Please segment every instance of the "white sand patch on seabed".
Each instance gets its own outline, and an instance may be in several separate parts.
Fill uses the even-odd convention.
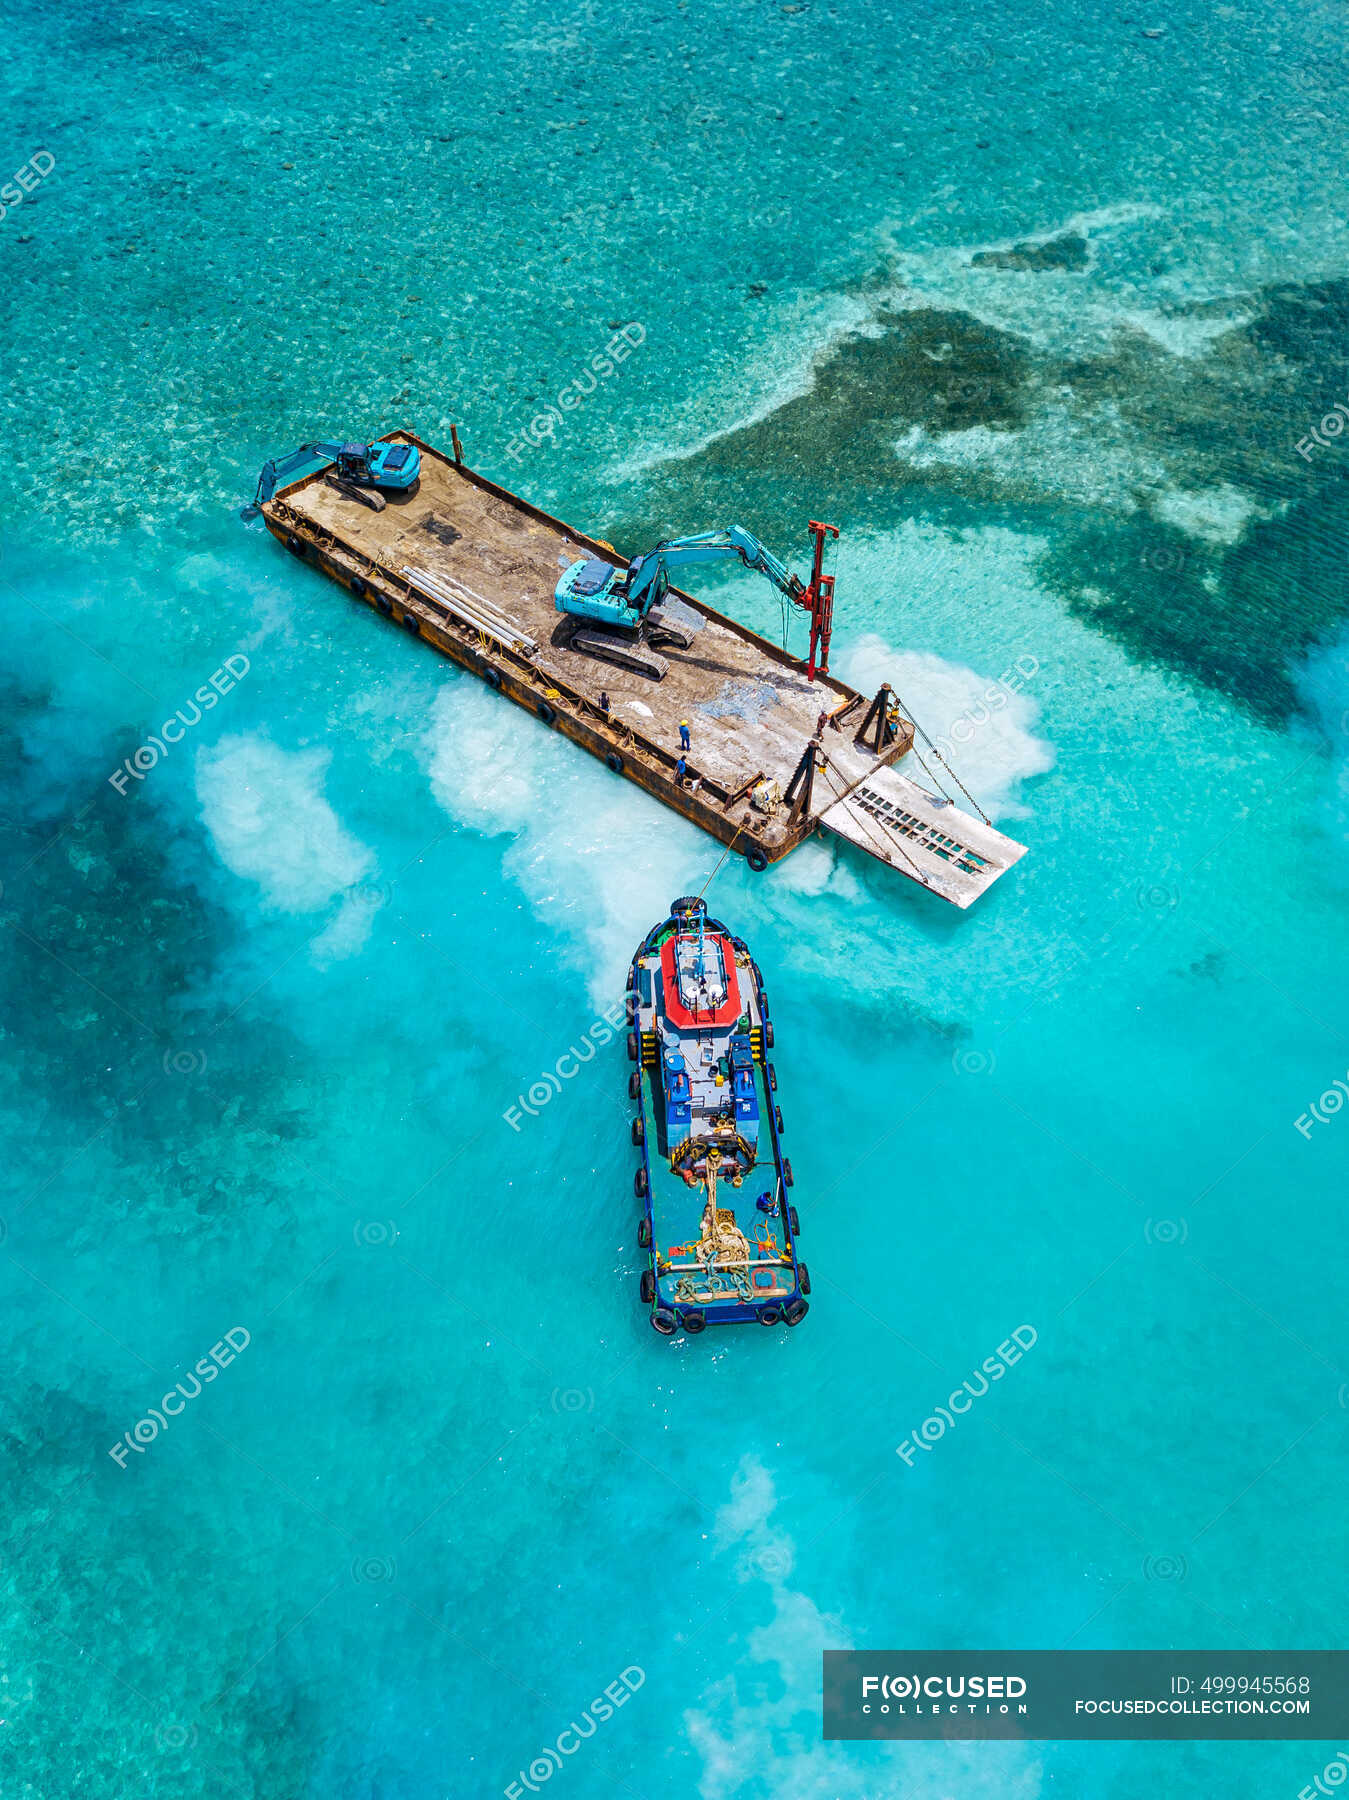
[[[347,831],[322,792],[331,753],[323,748],[287,751],[260,734],[235,734],[197,753],[196,788],[202,819],[223,865],[234,875],[255,885],[264,911],[306,915],[323,911],[341,896],[343,904],[312,947],[320,962],[354,954],[364,945],[379,901],[368,879],[376,863],[372,852]]]
[[[1210,488],[1195,490],[1170,489],[1159,494],[1152,504],[1152,511],[1161,521],[1200,540],[1217,545],[1233,545],[1240,541],[1252,519],[1272,517],[1269,512],[1260,510],[1252,496],[1224,483]]]
[[[753,1455],[744,1457],[732,1482],[730,1500],[717,1514],[713,1536],[719,1555],[737,1559],[736,1577],[742,1585],[766,1584],[773,1606],[772,1618],[749,1632],[745,1644],[752,1670],[713,1681],[683,1718],[688,1740],[704,1761],[698,1787],[701,1800],[732,1800],[745,1791],[745,1771],[754,1771],[755,1789],[788,1800],[878,1800],[882,1793],[906,1796],[904,1800],[994,1800],[1034,1800],[1041,1790],[1041,1764],[1025,1746],[1008,1743],[918,1743],[894,1746],[885,1788],[879,1785],[876,1764],[861,1765],[852,1746],[820,1743],[819,1684],[822,1651],[852,1648],[841,1622],[821,1612],[810,1596],[789,1585],[796,1559],[793,1541],[771,1519],[778,1502],[771,1474]]]
[[[1030,816],[1020,794],[1018,785],[1055,767],[1054,746],[1033,733],[1040,713],[1032,692],[1039,665],[1034,656],[1024,656],[1004,669],[983,674],[925,651],[896,651],[878,636],[870,633],[836,659],[840,674],[863,693],[872,694],[887,681],[927,734],[939,747],[965,786],[993,820]],[[931,783],[912,755],[898,764],[900,771],[925,787]],[[918,747],[936,776],[945,774],[918,739]],[[957,804],[968,811],[969,803],[958,788],[945,783]]]

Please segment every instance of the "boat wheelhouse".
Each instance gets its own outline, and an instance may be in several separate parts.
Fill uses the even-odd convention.
[[[794,1176],[781,1147],[783,1126],[774,1067],[767,1059],[775,1038],[761,977],[745,943],[708,914],[702,898],[673,901],[668,917],[649,932],[632,962],[628,990],[630,1096],[639,1107],[631,1129],[642,1158],[633,1185],[644,1206],[638,1242],[649,1254],[639,1287],[656,1331],[697,1333],[711,1323],[798,1324],[808,1310],[809,1272],[797,1257],[798,1215],[788,1199]]]

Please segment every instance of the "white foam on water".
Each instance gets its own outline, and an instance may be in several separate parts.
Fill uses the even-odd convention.
[[[376,863],[372,852],[345,829],[323,792],[331,752],[322,748],[287,751],[259,733],[229,735],[197,753],[195,771],[200,816],[226,869],[257,888],[259,903],[268,912],[304,915],[320,912],[342,895],[345,904],[314,946],[323,959],[352,954],[364,943],[373,914],[369,888],[350,893],[368,878]]]
[[[850,903],[864,898],[861,886],[852,870],[838,860],[835,848],[818,838],[811,838],[774,867],[774,887],[778,895],[786,893],[810,900],[825,895]]]
[[[770,1619],[750,1631],[737,1673],[712,1681],[682,1719],[689,1742],[703,1760],[698,1789],[702,1800],[734,1800],[746,1791],[746,1771],[753,1771],[755,1789],[791,1800],[879,1800],[875,1763],[860,1767],[852,1746],[820,1743],[819,1674],[823,1650],[851,1648],[843,1623],[789,1581],[797,1559],[791,1538],[771,1520],[778,1500],[772,1475],[754,1455],[745,1456],[732,1480],[730,1501],[717,1513],[713,1535],[718,1554],[736,1557],[739,1583],[766,1586],[773,1607]],[[932,1743],[894,1746],[894,1773],[888,1791],[913,1800],[948,1800],[957,1793],[965,1800],[1034,1800],[1041,1790],[1041,1765],[1025,1746],[1009,1743]]]
[[[503,858],[503,871],[522,888],[536,913],[574,943],[589,985],[589,998],[599,1008],[621,991],[633,948],[678,893],[698,890],[722,853],[718,845],[621,778],[609,773],[570,743],[523,718],[517,709],[475,684],[456,682],[437,695],[426,739],[425,759],[434,798],[451,817],[477,831],[514,837]]]
[[[1054,746],[1034,733],[1040,709],[1030,692],[1039,666],[1032,655],[988,675],[924,651],[897,651],[877,635],[869,633],[835,660],[842,675],[858,690],[872,695],[887,681],[917,717],[917,723],[942,750],[957,775],[992,819],[1026,817],[1030,810],[1018,793],[1018,784],[1055,767]],[[903,759],[898,769],[925,787],[931,784],[913,756]],[[946,775],[918,739],[918,747],[937,778]],[[968,810],[969,803],[957,787],[943,781],[958,806]]]

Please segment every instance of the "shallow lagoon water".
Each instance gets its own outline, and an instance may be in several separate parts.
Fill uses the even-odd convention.
[[[1295,447],[1345,390],[1341,13],[1174,7],[1156,21],[1127,13],[719,4],[267,15],[220,7],[11,15],[5,155],[48,149],[56,169],[0,226],[7,381],[0,400],[5,800],[2,818],[8,1520],[1,1745],[6,1793],[409,1800],[500,1794],[625,1669],[645,1679],[554,1777],[558,1793],[832,1798],[1299,1791],[1333,1745],[822,1746],[818,1652],[845,1645],[1320,1647],[1342,1638],[1343,1287],[1336,1250],[1349,1124],[1294,1125],[1348,1065],[1341,450]],[[244,507],[263,457],[310,436],[457,422],[484,472],[623,543],[741,520],[787,552],[824,505],[839,525],[837,663],[860,680],[886,664],[936,736],[1009,667],[1036,667],[957,765],[1031,855],[969,917],[954,917],[850,853],[812,844],[763,879],[728,861],[709,894],[751,941],[773,989],[782,1095],[815,1295],[801,1331],[662,1344],[638,1313],[623,1049],[596,1029],[635,942],[672,895],[702,886],[717,848],[287,560]],[[1039,1341],[969,1418],[910,1468],[895,1452],[955,1382],[1023,1323]],[[243,1326],[248,1348],[124,1469],[107,1453],[225,1332]],[[530,424],[617,326],[634,320],[645,338],[621,372],[540,443]],[[232,656],[248,671],[125,795],[108,778]],[[579,1075],[516,1131],[505,1116],[570,1046],[597,1044]],[[700,585],[770,632],[778,605],[746,577]]]

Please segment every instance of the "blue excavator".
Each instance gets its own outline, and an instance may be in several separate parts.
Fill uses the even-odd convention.
[[[325,479],[334,489],[381,512],[386,504],[383,491],[408,491],[414,488],[420,475],[420,452],[416,445],[382,440],[370,443],[350,442],[341,443],[319,442],[303,445],[285,457],[267,461],[260,474],[255,504],[261,506],[271,499],[278,488],[310,463],[330,463]]]
[[[743,526],[666,540],[632,559],[624,570],[592,555],[572,562],[555,586],[556,609],[583,622],[570,636],[569,647],[661,680],[669,666],[652,646],[662,643],[688,649],[704,622],[701,614],[669,595],[671,570],[690,564],[730,557],[766,577],[787,600],[811,613],[810,679],[817,671],[827,673],[833,578],[821,574],[825,534],[838,535],[836,528],[811,521],[810,528],[815,537],[815,562],[811,584],[804,583]],[[602,629],[585,629],[585,621]]]

